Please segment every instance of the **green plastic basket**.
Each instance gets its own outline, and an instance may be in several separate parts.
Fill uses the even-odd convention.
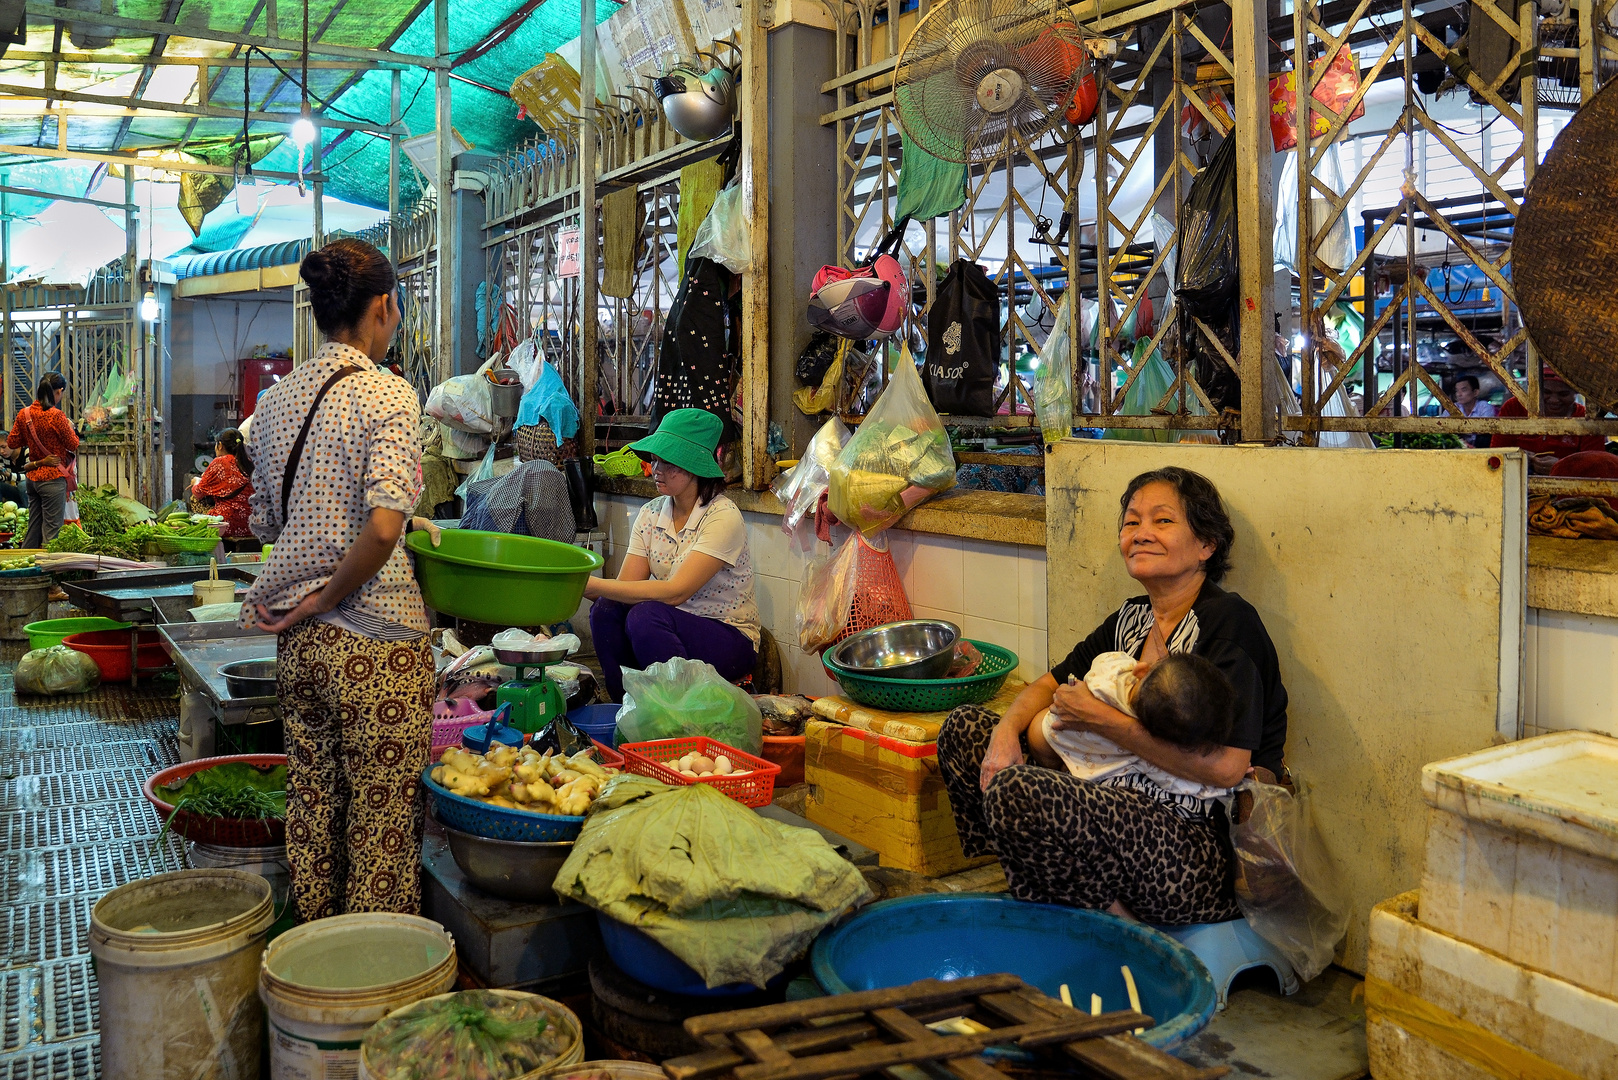
[[[855,702],[882,710],[900,712],[945,712],[966,704],[980,704],[994,698],[1018,666],[1019,658],[1012,651],[990,643],[968,639],[982,654],[983,659],[978,672],[965,678],[921,680],[878,677],[852,672],[824,655],[823,662],[827,672]]]
[[[169,554],[187,553],[204,554],[213,552],[220,542],[219,534],[215,532],[210,536],[198,537],[165,536],[155,538],[154,542],[162,553]]]

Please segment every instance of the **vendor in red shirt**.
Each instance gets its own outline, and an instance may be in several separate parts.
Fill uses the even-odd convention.
[[[1600,435],[1517,435],[1493,434],[1490,445],[1495,448],[1521,448],[1528,453],[1531,473],[1549,475],[1559,460],[1579,452],[1605,450],[1605,438]],[[1581,418],[1586,416],[1585,406],[1576,402],[1576,392],[1554,371],[1546,365],[1541,378],[1541,412],[1544,418]],[[1516,397],[1509,395],[1497,414],[1502,419],[1527,417],[1526,410]]]
[[[55,538],[63,526],[65,506],[69,494],[67,469],[79,445],[79,437],[59,405],[66,392],[65,378],[57,373],[48,373],[39,380],[35,401],[20,411],[6,440],[7,448],[14,452],[26,447],[29,457],[25,470],[29,509],[29,527],[23,546],[29,549],[41,548]]]
[[[244,538],[252,535],[249,525],[250,509],[249,500],[255,490],[249,479],[254,469],[246,451],[244,439],[238,430],[228,429],[222,433],[216,445],[216,455],[202,475],[194,482],[191,501],[194,509],[224,518],[223,536],[227,538]]]

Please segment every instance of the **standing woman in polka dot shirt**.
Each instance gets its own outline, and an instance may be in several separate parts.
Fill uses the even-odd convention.
[[[616,701],[623,699],[623,669],[640,669],[678,656],[710,663],[723,678],[734,682],[753,672],[761,630],[745,524],[738,506],[723,494],[725,477],[714,456],[724,427],[720,417],[703,409],[687,408],[667,412],[655,433],[629,447],[651,463],[659,496],[642,507],[631,531],[626,557],[616,579],[589,578],[584,595],[593,601],[590,619],[595,648],[610,696]]]
[[[274,544],[272,557],[247,595],[241,620],[278,635],[278,689],[286,727],[288,758],[287,837],[293,896],[304,921],[350,912],[414,913],[419,909],[422,806],[417,784],[429,752],[434,671],[425,606],[402,542],[404,532],[431,524],[411,517],[421,491],[418,398],[410,385],[379,365],[401,320],[393,266],[374,246],[343,238],[311,253],[300,266],[316,323],[327,341],[259,400],[246,444],[256,472],[249,525],[260,540]]]

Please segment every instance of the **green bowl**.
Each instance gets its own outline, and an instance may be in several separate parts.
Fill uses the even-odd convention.
[[[981,651],[983,660],[976,674],[962,678],[925,680],[878,677],[851,671],[830,660],[830,649],[822,660],[827,672],[856,703],[888,711],[907,712],[945,712],[965,704],[979,704],[992,700],[1000,691],[1006,680],[1018,668],[1019,658],[1011,650],[986,642],[967,639]]]
[[[160,551],[165,554],[193,553],[198,554],[212,553],[221,541],[217,532],[210,536],[201,537],[161,536],[154,541]]]
[[[66,637],[77,634],[113,630],[125,630],[131,628],[132,624],[101,617],[83,617],[40,621],[28,624],[23,628],[28,637],[30,650],[46,649],[61,644]]]
[[[477,622],[510,626],[542,625],[568,620],[577,612],[588,577],[603,565],[602,557],[587,549],[553,541],[502,533],[444,528],[440,547],[434,548],[425,530],[409,534],[406,545],[416,557],[416,574],[427,606],[440,613]]]

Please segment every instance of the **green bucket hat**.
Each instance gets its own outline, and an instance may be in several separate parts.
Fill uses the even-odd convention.
[[[653,434],[630,445],[630,449],[644,457],[655,457],[674,465],[698,477],[721,478],[724,474],[715,457],[724,425],[720,417],[705,410],[693,408],[680,408],[666,414]]]

